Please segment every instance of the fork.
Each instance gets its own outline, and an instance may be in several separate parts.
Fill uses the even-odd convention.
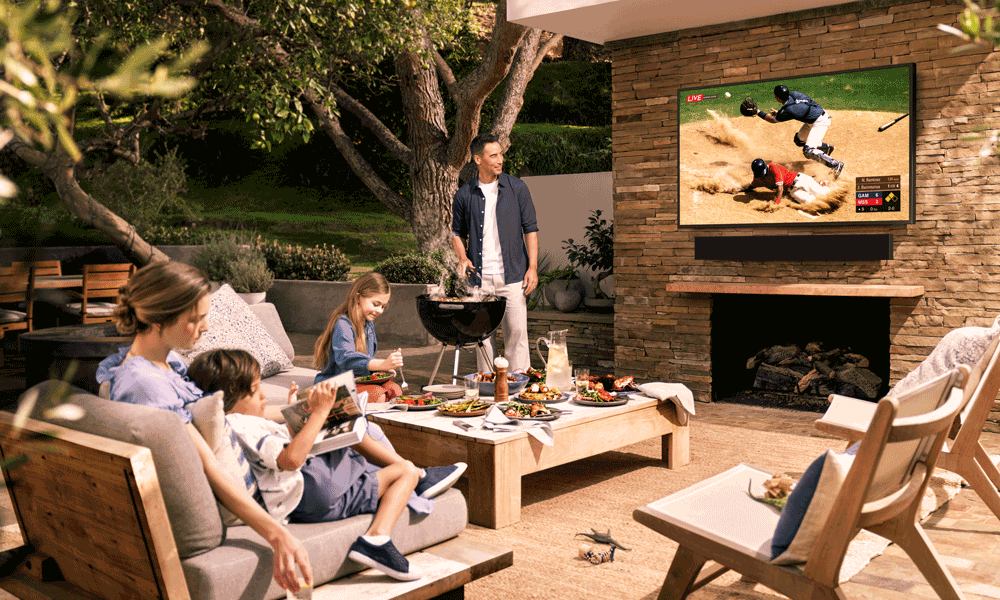
[[[403,373],[402,367],[399,367],[399,370],[401,378],[400,389],[405,393],[409,386],[405,379],[405,375]],[[401,352],[401,348],[396,351]]]

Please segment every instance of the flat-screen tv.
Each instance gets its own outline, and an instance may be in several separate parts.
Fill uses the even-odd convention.
[[[678,163],[679,227],[791,226],[904,224],[914,222],[915,123],[914,114],[915,67],[912,63],[892,66],[681,89],[678,93],[679,158]],[[754,99],[756,113],[749,104],[740,111],[746,97]],[[783,181],[781,198],[772,186]]]

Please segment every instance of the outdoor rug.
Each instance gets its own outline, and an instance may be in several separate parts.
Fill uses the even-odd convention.
[[[749,429],[694,421],[691,433],[691,463],[677,470],[668,470],[660,460],[660,440],[651,440],[522,478],[522,521],[505,528],[492,530],[470,525],[465,534],[477,540],[514,549],[514,566],[466,586],[466,598],[473,600],[551,599],[594,599],[651,600],[656,598],[676,549],[676,543],[633,521],[632,510],[743,462],[773,472],[785,472],[797,479],[812,460],[828,448],[843,449],[839,440]],[[699,599],[774,597],[775,593],[760,585],[741,582],[738,574],[730,572],[698,591]],[[850,578],[887,547],[888,541],[865,531],[854,542],[845,561],[842,579]],[[582,543],[601,551],[608,549],[577,534],[593,531],[607,532],[630,551],[617,550],[614,562],[595,565],[578,556]],[[925,515],[943,504],[960,491],[961,478],[939,470],[924,502]]]

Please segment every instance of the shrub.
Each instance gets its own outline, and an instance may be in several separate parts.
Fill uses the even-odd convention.
[[[214,235],[218,235],[218,231],[200,227],[172,227],[160,225],[155,225],[141,229],[140,234],[145,241],[154,245],[199,245],[207,243]]]
[[[514,176],[565,174],[610,171],[612,167],[611,134],[611,127],[544,129],[536,127],[519,127],[510,133],[511,144],[505,156],[505,169]]]
[[[389,283],[410,284],[439,284],[449,274],[443,261],[432,255],[437,253],[444,254],[440,250],[435,253],[426,253],[416,252],[393,256],[381,262],[373,270],[384,276]]]
[[[350,271],[350,260],[337,248],[325,244],[308,247],[290,244],[283,244],[273,240],[264,242],[259,236],[256,245],[266,258],[269,267],[277,279],[333,281],[344,281]]]
[[[195,215],[196,207],[182,196],[187,190],[187,183],[184,161],[178,156],[176,148],[172,148],[157,156],[153,162],[141,160],[136,166],[122,160],[117,161],[105,171],[94,178],[89,187],[92,195],[109,209],[139,229],[162,222],[165,216],[180,215],[192,219]]]
[[[215,236],[192,257],[192,264],[204,271],[210,280],[229,283],[235,292],[241,293],[264,292],[272,286],[274,277],[263,254],[256,246],[232,233],[224,233]]]

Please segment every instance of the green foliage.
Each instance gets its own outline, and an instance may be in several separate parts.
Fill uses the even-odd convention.
[[[996,47],[1000,40],[1000,1],[991,6],[981,6],[977,3],[970,0],[965,0],[965,8],[958,16],[957,23],[958,27],[939,23],[938,29],[964,40],[970,44],[956,48],[956,52],[965,51],[986,44]]]
[[[600,288],[600,281],[610,275],[613,271],[614,247],[613,222],[601,218],[602,211],[594,210],[589,218],[589,223],[585,228],[585,235],[586,243],[576,244],[572,238],[563,241],[567,256],[573,264],[588,268],[595,272],[594,281],[594,290],[598,298],[605,296]]]
[[[209,242],[198,251],[192,259],[192,265],[204,271],[210,280],[229,283],[237,293],[266,292],[273,284],[274,275],[269,269],[264,255],[251,240],[233,233],[223,233],[213,236]]]
[[[448,260],[448,255],[441,250],[430,252],[414,252],[391,257],[378,264],[373,270],[384,276],[388,282],[404,284],[444,284],[445,288],[450,290],[454,283],[454,270]]]
[[[610,171],[612,167],[611,127],[593,127],[587,128],[565,127],[559,128],[531,126],[518,126],[510,133],[511,145],[505,155],[505,170],[516,176],[563,174]]]
[[[187,226],[176,227],[161,225],[155,225],[138,231],[145,241],[154,245],[199,245],[207,243],[214,235],[218,235],[217,231],[201,227]]]
[[[525,91],[524,103],[519,121],[523,123],[558,123],[582,126],[611,126],[611,62],[596,62],[558,61],[540,64]]]
[[[206,42],[193,43],[190,50],[171,56],[168,40],[150,38],[126,55],[110,43],[110,37],[96,29],[86,39],[89,46],[80,45],[75,31],[76,11],[68,10],[60,0],[42,0],[31,2],[0,0],[0,25],[5,43],[0,48],[0,59],[4,65],[0,101],[3,106],[3,125],[13,130],[21,138],[49,150],[57,143],[75,159],[81,156],[71,134],[72,121],[70,117],[80,93],[91,90],[125,98],[138,95],[174,97],[182,95],[194,87],[194,79],[182,74],[209,48]]]
[[[277,279],[333,281],[344,281],[350,270],[350,262],[344,254],[335,247],[324,244],[309,247],[293,244],[282,243],[275,240],[265,241],[258,238],[256,246],[265,256],[269,267]]]
[[[183,197],[187,189],[187,179],[184,162],[178,155],[176,148],[171,148],[162,154],[158,154],[152,162],[142,160],[135,166],[119,160],[93,179],[89,187],[91,195],[119,216],[128,221],[138,230],[160,223],[166,218],[177,216],[189,219],[195,218],[197,208]]]

